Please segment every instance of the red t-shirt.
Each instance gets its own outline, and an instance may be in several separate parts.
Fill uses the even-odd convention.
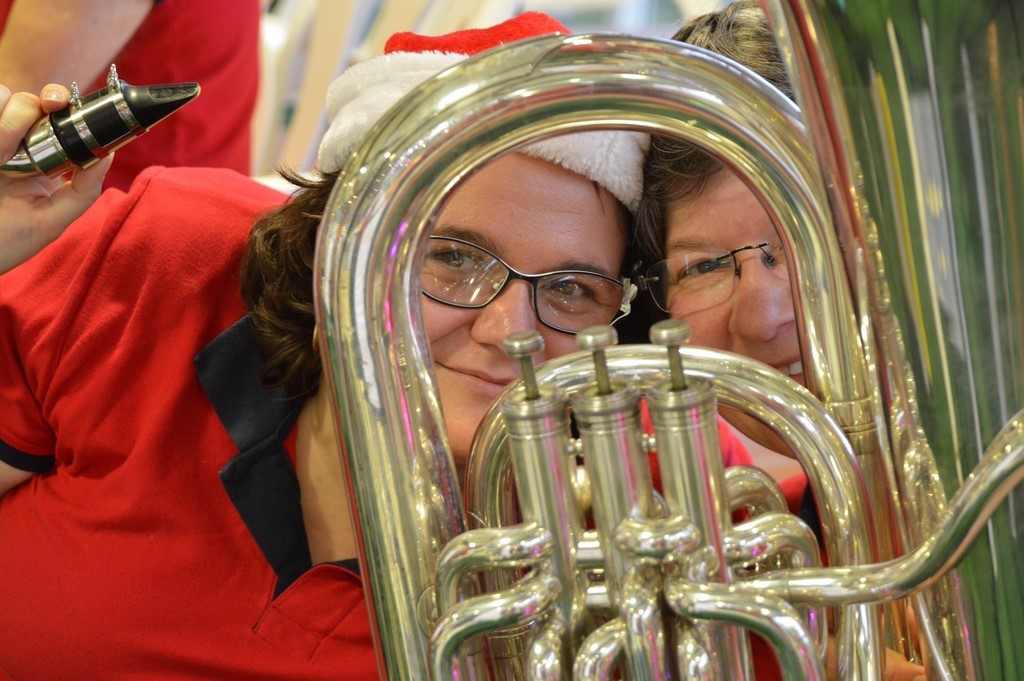
[[[310,566],[294,471],[282,443],[293,425],[297,410],[279,394],[259,388],[257,359],[239,297],[239,261],[252,220],[283,200],[281,195],[230,171],[196,169],[146,170],[129,194],[111,190],[55,244],[0,279],[0,459],[23,468],[52,468],[0,497],[0,675],[23,681],[119,679],[368,679],[377,673],[359,576],[337,564]]]
[[[197,81],[202,88],[200,96],[154,127],[137,140],[117,151],[115,161],[103,185],[127,190],[141,170],[152,165],[222,167],[248,174],[250,169],[250,124],[255,105],[259,81],[259,44],[260,0],[164,0],[154,7],[114,60],[121,78],[135,86]],[[29,0],[0,0],[0,28],[6,23],[11,7],[17,2],[33,2]],[[105,85],[106,72],[92,84],[77,80],[83,95]],[[84,27],[82,39],[97,39],[102,27]]]

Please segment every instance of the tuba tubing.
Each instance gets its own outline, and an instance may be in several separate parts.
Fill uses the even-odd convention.
[[[881,642],[877,602],[901,596],[932,579],[923,573],[953,566],[996,503],[1020,477],[1020,427],[1012,427],[998,449],[987,452],[978,481],[969,481],[938,529],[921,544],[944,554],[929,561],[920,548],[896,561],[876,563],[875,533],[860,471],[891,466],[879,445],[877,393],[868,381],[862,331],[854,309],[817,164],[793,105],[753,74],[723,58],[691,46],[624,36],[591,35],[532,39],[466,60],[425,84],[393,108],[349,160],[334,191],[319,234],[315,272],[318,324],[360,543],[360,556],[382,678],[479,677],[487,672],[479,656],[466,653],[465,643],[489,627],[475,618],[500,622],[496,628],[525,625],[538,612],[548,614],[529,659],[534,677],[557,676],[566,658],[551,646],[576,637],[578,596],[559,592],[579,577],[555,574],[544,562],[524,581],[498,594],[474,596],[462,579],[446,577],[444,601],[458,601],[445,612],[437,612],[434,584],[445,546],[468,527],[442,420],[423,323],[419,279],[430,221],[448,190],[485,160],[540,137],[604,127],[628,128],[681,137],[713,151],[744,176],[780,226],[792,273],[810,385],[825,405],[775,372],[734,358],[724,374],[710,350],[686,349],[688,372],[712,380],[726,405],[740,387],[727,387],[737,374],[750,373],[746,404],[790,443],[808,472],[822,516],[850,531],[825,530],[832,569],[806,568],[757,582],[802,602],[841,604],[837,656],[842,678],[881,679]],[[783,603],[762,630],[778,639],[795,666],[813,643],[794,629],[793,609]],[[680,651],[695,651],[680,667],[699,669],[718,653],[682,636]],[[847,580],[867,579],[881,570],[896,581],[859,592]],[[623,640],[614,624],[599,629],[610,644]],[[740,618],[741,601],[723,595],[720,614],[732,607]],[[716,584],[717,591],[741,593],[747,584]],[[690,608],[685,591],[674,591],[679,609]],[[488,463],[485,478],[501,478],[500,467]],[[571,357],[548,366],[569,367]],[[642,360],[647,350],[627,350]],[[813,667],[789,673],[818,674]],[[589,534],[578,538],[600,547]],[[693,368],[707,361],[707,374]],[[779,394],[794,402],[779,406]],[[609,347],[609,362],[620,355]]]
[[[724,351],[686,346],[679,348],[687,379],[710,381],[719,403],[752,414],[776,430],[798,459],[805,470],[818,507],[826,549],[833,565],[874,565],[871,513],[858,460],[841,428],[810,392],[770,367],[752,359]],[[478,430],[467,472],[467,509],[483,527],[509,525],[517,515],[508,493],[512,479],[500,398]],[[647,345],[623,345],[605,350],[609,373],[627,378],[644,391],[667,379],[670,369],[664,349]],[[537,380],[569,394],[582,388],[593,378],[593,361],[588,353],[577,353],[550,360],[536,368]],[[859,648],[858,641],[871,641],[875,651],[883,649],[874,609],[857,605],[841,612],[837,629],[842,632],[837,647]],[[503,395],[514,393],[517,384],[512,384]]]
[[[891,465],[890,497],[900,540],[906,548],[920,545],[943,515],[946,501],[963,482],[989,443],[1024,404],[1024,279],[1018,266],[1024,253],[1020,216],[1024,208],[1020,185],[1024,122],[1024,60],[1021,48],[1024,25],[1018,4],[1001,0],[945,0],[941,3],[899,3],[883,6],[869,0],[763,0],[786,59],[829,194],[836,231],[846,248],[848,275],[872,321],[864,346],[877,354],[879,416]],[[971,552],[957,575],[915,597],[919,625],[930,650],[930,677],[946,679],[1022,678],[1024,670],[1018,646],[1003,634],[1024,606],[1024,556],[1019,539],[1019,496],[989,526],[986,545]]]
[[[361,547],[361,556],[382,677],[426,679],[427,641],[425,630],[433,608],[431,585],[441,547],[467,527],[451,457],[447,450],[422,319],[418,280],[430,217],[448,189],[485,160],[538,137],[603,127],[622,127],[685,137],[705,147],[713,146],[736,168],[759,168],[754,184],[787,223],[805,227],[787,243],[803,282],[816,281],[803,303],[831,310],[812,319],[830,318],[827,335],[816,323],[806,333],[840,369],[858,364],[862,355],[845,342],[858,336],[837,256],[838,250],[795,107],[761,79],[724,58],[694,47],[650,39],[595,35],[535,38],[466,60],[421,87],[394,107],[350,158],[333,193],[319,232],[315,273],[318,321],[325,350],[325,378],[331,388]],[[880,646],[840,647],[840,667],[875,678],[880,674]],[[872,608],[853,613],[863,640],[876,641],[878,625]],[[813,366],[826,365],[815,352]],[[840,378],[860,373],[839,370]],[[870,562],[870,550],[857,561]]]

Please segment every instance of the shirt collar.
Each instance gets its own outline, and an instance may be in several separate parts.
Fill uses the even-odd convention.
[[[288,398],[283,389],[265,389],[261,382],[262,362],[248,315],[228,328],[200,352],[195,359],[197,375],[218,417],[239,451],[220,471],[220,478],[229,498],[278,578],[275,588],[275,597],[312,567],[300,502],[300,491],[297,476],[283,444],[296,422],[301,405],[300,401]]]

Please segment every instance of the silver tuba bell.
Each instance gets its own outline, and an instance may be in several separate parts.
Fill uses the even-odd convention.
[[[788,679],[821,675],[821,608],[832,608],[840,678],[880,679],[882,648],[902,641],[885,637],[880,604],[913,594],[933,679],[1024,678],[1024,665],[1008,632],[1024,610],[1024,543],[1017,538],[1020,502],[1010,490],[1024,475],[1024,222],[1024,54],[1024,27],[1010,0],[904,3],[890,12],[875,0],[767,1],[769,13],[791,65],[807,128],[791,103],[743,68],[698,48],[649,39],[604,35],[538,38],[472,58],[433,79],[399,103],[348,161],[325,216],[317,248],[318,320],[362,545],[363,572],[383,677],[394,679],[507,676],[599,678],[619,663],[631,678],[742,678],[750,658],[735,625],[751,626],[775,643]],[[484,161],[529,140],[596,127],[622,127],[681,137],[710,150],[743,176],[777,221],[790,261],[811,393],[748,360],[679,344],[679,328],[658,329],[666,348],[614,346],[598,330],[584,339],[590,350],[537,368],[554,404],[525,404],[549,394],[538,386],[511,386],[504,416],[482,426],[478,474],[468,490],[479,516],[512,525],[470,529],[445,438],[422,321],[419,281],[429,222],[450,187]],[[683,479],[666,484],[664,509],[626,505],[619,519],[597,506],[609,497],[644,497],[643,488],[618,495],[604,488],[614,471],[589,471],[597,519],[593,533],[566,519],[559,528],[543,504],[557,493],[576,500],[578,488],[552,488],[551,475],[516,465],[532,449],[571,467],[578,446],[565,438],[558,410],[570,398],[590,423],[581,440],[606,449],[603,397],[632,414],[633,391],[670,392],[656,447]],[[793,447],[807,472],[822,518],[830,566],[817,566],[810,545],[771,566],[748,570],[743,545],[767,546],[772,494],[754,477],[716,471],[707,444],[716,399],[748,410],[774,427]],[[519,493],[520,519],[486,506],[507,478],[515,466]],[[491,659],[506,635],[525,637],[524,658],[503,669]],[[619,437],[632,443],[617,465],[635,460],[650,444],[638,434]],[[740,501],[752,510],[750,521],[733,526],[727,510]],[[494,570],[494,590],[477,590],[471,573]],[[554,424],[538,439],[523,410]],[[510,351],[528,356],[531,340],[512,339]],[[679,413],[706,430],[681,432]],[[526,565],[530,571],[518,581],[499,578]],[[648,610],[664,601],[669,610],[654,616]]]

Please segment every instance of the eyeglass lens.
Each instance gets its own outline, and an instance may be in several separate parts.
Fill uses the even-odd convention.
[[[509,281],[520,279],[528,281],[532,288],[534,308],[541,323],[558,330],[574,333],[594,325],[611,323],[616,317],[623,302],[624,290],[621,283],[598,274],[574,271],[563,271],[534,275],[521,274],[487,251],[470,243],[445,237],[431,237],[422,277],[422,292],[437,301],[460,307],[478,308],[487,305],[499,295]]]
[[[730,251],[680,252],[665,260],[656,263],[647,270],[644,280],[658,307],[667,312],[682,316],[705,310],[724,303],[732,294],[736,280],[741,276],[743,266],[748,259],[756,259],[752,256],[743,257],[749,251],[757,252],[756,258],[770,272],[783,279],[789,279],[784,252],[780,243],[772,244],[765,242],[740,248]]]

